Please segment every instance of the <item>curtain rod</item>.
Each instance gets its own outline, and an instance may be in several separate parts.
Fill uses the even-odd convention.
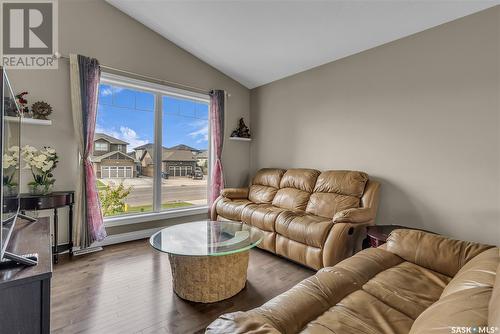
[[[166,80],[153,77],[121,69],[105,65],[99,65],[102,69],[107,69],[109,70],[127,74],[138,77],[154,81],[165,84],[168,84],[176,86],[180,88],[184,88],[208,94],[210,93],[210,90],[197,87],[184,84]],[[53,56],[54,59],[63,59],[69,61],[70,57],[65,55],[61,55],[60,53],[55,53]],[[229,98],[232,95],[226,92],[226,93]]]

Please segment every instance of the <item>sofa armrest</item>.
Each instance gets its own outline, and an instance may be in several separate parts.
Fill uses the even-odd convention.
[[[221,196],[231,199],[246,199],[248,198],[249,190],[248,188],[226,188],[221,191]]]
[[[373,224],[373,219],[366,222],[358,222],[354,223],[350,222],[334,222],[334,223],[326,238],[323,248],[323,267],[330,267],[362,250],[362,245],[363,241],[366,237],[366,227]]]
[[[477,243],[465,241],[455,240],[439,235],[418,230],[404,229],[398,229],[391,232],[387,239],[386,250],[408,261],[451,277],[455,276],[459,269],[474,257],[493,246],[485,245]]]
[[[235,312],[233,313],[225,314],[221,316],[209,325],[206,330],[205,334],[241,334],[245,333],[260,334],[281,334],[278,330],[258,316],[253,315],[249,312]]]
[[[333,223],[366,223],[374,221],[375,216],[373,208],[351,208],[337,212],[333,218]]]

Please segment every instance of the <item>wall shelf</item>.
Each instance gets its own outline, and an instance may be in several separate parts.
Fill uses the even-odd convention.
[[[253,139],[249,138],[235,137],[229,137],[230,140],[241,141],[249,142]]]
[[[43,120],[31,118],[22,117],[22,124],[41,125],[52,125],[52,120]],[[19,122],[19,118],[18,117],[10,116],[6,116],[4,117],[7,122]]]

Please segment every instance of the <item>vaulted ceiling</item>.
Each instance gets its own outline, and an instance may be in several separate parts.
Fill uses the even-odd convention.
[[[249,88],[253,88],[282,78],[380,45],[430,28],[496,5],[500,1],[462,0],[432,1],[428,0],[356,1],[172,1],[144,0],[106,0],[111,4],[179,46]]]

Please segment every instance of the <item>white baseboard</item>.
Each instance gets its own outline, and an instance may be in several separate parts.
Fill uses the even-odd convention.
[[[98,246],[91,246],[91,247],[83,249],[79,249],[73,250],[73,255],[76,256],[88,254],[101,251],[103,250],[102,247]]]
[[[158,227],[160,228],[155,228],[135,231],[107,236],[103,241],[94,243],[93,242],[92,247],[97,246],[106,246],[125,242],[143,239],[148,238],[158,231],[166,227]]]

